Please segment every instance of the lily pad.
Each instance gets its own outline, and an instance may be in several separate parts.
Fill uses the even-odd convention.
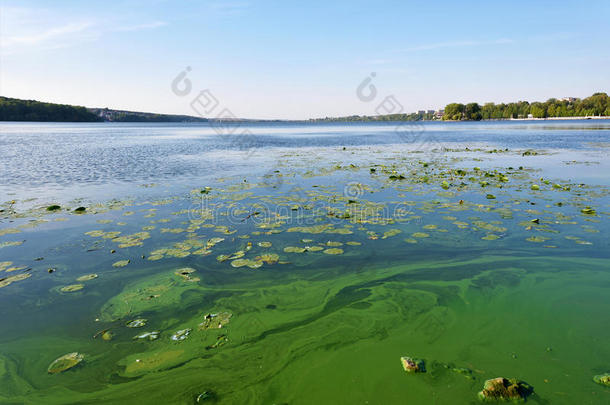
[[[279,260],[279,255],[274,253],[269,253],[271,254],[264,254],[256,257],[255,260],[257,261],[261,261],[268,264],[274,264],[278,262]]]
[[[72,285],[65,286],[61,288],[60,287],[60,291],[65,292],[73,292],[81,290],[85,287],[84,286],[83,284],[74,284]]]
[[[7,277],[0,280],[0,288],[6,287],[7,286],[14,282],[23,280],[30,277],[32,273],[23,273]]]
[[[249,259],[236,259],[231,262],[231,266],[236,268],[241,267],[248,265],[249,261]]]
[[[122,260],[120,261],[114,262],[112,266],[116,268],[119,268],[127,266],[130,262],[130,260]]]
[[[170,339],[174,341],[184,341],[189,335],[192,329],[188,328],[187,329],[179,330],[175,333],[172,335]]]
[[[607,386],[610,386],[610,373],[605,373],[603,374],[594,376],[593,379],[593,381],[599,384]]]
[[[550,239],[551,238],[540,236],[532,236],[525,239],[528,240],[526,241],[539,243],[541,242],[545,242],[545,241]]]
[[[89,274],[81,276],[76,279],[76,281],[81,282],[88,281],[94,279],[98,277],[98,275],[94,273],[90,274]]]
[[[283,249],[284,252],[289,253],[302,253],[306,251],[306,248],[288,246]]]
[[[323,250],[323,253],[331,255],[337,255],[342,254],[344,253],[343,249],[339,248],[331,248]]]
[[[183,268],[180,268],[173,273],[177,275],[180,277],[185,281],[190,282],[196,282],[200,281],[200,277],[194,277],[191,275],[197,271],[193,268],[187,267]]]
[[[134,336],[133,340],[147,340],[152,341],[158,339],[160,335],[160,331],[154,331],[150,332],[146,332],[142,334]]]
[[[9,261],[3,261],[5,262],[0,262],[0,271],[2,271],[4,270],[13,264],[13,262]]]
[[[84,359],[83,355],[76,352],[72,352],[74,353],[69,353],[58,358],[51,363],[48,368],[48,373],[55,374],[63,372],[74,367],[80,363]]]
[[[228,312],[221,312],[219,313],[213,313],[215,314],[209,313],[204,316],[204,321],[198,325],[200,330],[215,329],[219,329],[228,324],[232,316],[232,314]]]
[[[384,232],[382,239],[386,239],[393,236],[400,234],[403,231],[396,229],[391,229],[389,230]]]
[[[138,318],[127,323],[126,326],[129,328],[139,328],[145,326],[147,322],[147,320],[142,318]]]

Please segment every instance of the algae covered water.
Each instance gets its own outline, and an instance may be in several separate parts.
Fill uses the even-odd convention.
[[[397,134],[395,125],[253,125],[251,139],[228,139],[201,125],[3,124],[0,139],[3,173],[0,237],[0,403],[30,404],[111,403],[327,404],[478,403],[485,381],[502,376],[527,383],[526,401],[539,404],[610,403],[610,389],[593,378],[610,372],[609,307],[610,269],[609,124],[570,121],[547,123],[426,124],[409,127],[408,136]],[[402,357],[421,360],[421,372],[405,372]]]

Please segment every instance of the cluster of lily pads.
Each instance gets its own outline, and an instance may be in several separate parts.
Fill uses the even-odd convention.
[[[536,177],[536,172],[523,166],[489,169],[478,167],[457,167],[463,159],[447,157],[427,161],[420,158],[394,156],[379,158],[381,163],[334,165],[299,171],[296,162],[290,161],[291,171],[283,173],[278,170],[269,176],[281,179],[279,188],[269,189],[269,181],[234,181],[222,179],[224,186],[197,188],[186,199],[175,197],[146,202],[112,201],[106,204],[94,204],[79,212],[78,218],[121,211],[123,218],[135,218],[137,212],[142,213],[135,221],[149,220],[136,232],[125,234],[115,227],[125,227],[128,223],[104,218],[96,220],[107,229],[95,229],[84,233],[104,243],[111,243],[111,254],[118,248],[129,252],[128,257],[113,263],[113,267],[123,267],[131,262],[133,249],[151,243],[157,247],[144,256],[151,261],[210,255],[219,243],[231,236],[230,245],[238,240],[266,236],[275,236],[272,240],[250,243],[232,252],[217,255],[218,262],[228,262],[232,267],[257,269],[263,266],[287,262],[279,254],[318,252],[333,255],[344,253],[344,247],[327,245],[325,240],[303,239],[302,247],[291,243],[289,234],[295,233],[363,236],[357,240],[387,239],[404,233],[406,243],[442,243],[444,234],[453,243],[456,232],[465,231],[486,242],[501,240],[516,235],[515,222],[524,233],[523,240],[549,248],[558,247],[557,235],[571,228],[591,235],[599,231],[593,226],[609,216],[605,209],[594,205],[610,195],[608,189]],[[3,214],[13,219],[39,217],[18,226],[0,229],[0,236],[17,234],[48,222],[47,216],[65,215],[54,220],[67,220],[66,213],[76,210],[66,210],[55,204],[22,212],[7,209]],[[0,278],[0,288],[30,277],[27,266],[19,265],[0,270],[21,273]],[[356,195],[345,195],[342,189],[333,183],[342,176],[359,178]],[[581,235],[567,234],[563,239],[579,245],[590,245],[595,243]],[[446,228],[437,223],[424,223],[428,217],[431,222],[436,222],[438,212],[455,227]],[[159,218],[163,206],[177,207],[168,218]],[[16,248],[24,242],[19,240],[1,242],[0,247]],[[272,246],[278,250],[248,253],[254,247],[268,249]],[[537,156],[540,152],[516,151],[521,156]],[[458,218],[458,214],[468,212],[476,214],[466,218]],[[197,209],[191,207],[202,202],[202,197],[206,203]],[[514,153],[500,148],[497,152],[490,153]],[[362,242],[342,240],[345,245]],[[185,233],[187,238],[175,240]],[[168,247],[166,241],[172,239],[173,243]],[[361,252],[375,248],[366,246]],[[481,218],[492,215],[498,219]],[[209,232],[223,235],[213,237]],[[168,224],[158,229],[157,224]]]

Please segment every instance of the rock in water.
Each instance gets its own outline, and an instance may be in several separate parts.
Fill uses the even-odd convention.
[[[496,378],[485,381],[484,387],[482,391],[478,393],[479,398],[484,401],[522,401],[533,392],[533,388],[526,383],[515,379],[508,379],[501,377]]]
[[[610,373],[604,373],[606,374],[597,375],[593,377],[593,379],[596,383],[607,386],[610,386]]]
[[[77,365],[83,360],[84,356],[76,352],[74,352],[62,356],[58,358],[51,363],[48,368],[48,372],[52,374],[60,373],[69,369]]]
[[[415,359],[410,357],[405,356],[400,358],[401,362],[401,363],[405,371],[410,372],[425,372],[425,364],[423,360],[419,359]]]

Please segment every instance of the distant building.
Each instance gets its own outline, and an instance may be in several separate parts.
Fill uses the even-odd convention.
[[[438,110],[434,113],[435,117],[440,119],[441,118],[444,116],[444,109],[439,109],[441,110]]]
[[[576,101],[578,99],[575,97],[565,97],[560,100],[562,101],[566,101],[571,103]]]
[[[427,110],[427,114],[434,114],[435,112],[435,110]]]

